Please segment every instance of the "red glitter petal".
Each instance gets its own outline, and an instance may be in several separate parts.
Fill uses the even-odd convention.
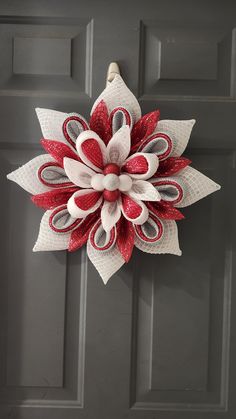
[[[121,195],[122,199],[122,204],[123,210],[127,217],[131,219],[135,219],[139,217],[140,216],[142,212],[142,207],[141,209],[140,205],[127,195],[123,194]]]
[[[103,161],[103,157],[102,152],[98,143],[96,139],[91,138],[84,141],[81,146],[83,152],[89,161],[97,167],[101,169],[103,169],[104,164]]]
[[[37,206],[41,208],[48,209],[52,209],[56,208],[56,207],[67,203],[69,199],[75,191],[76,192],[79,188],[77,187],[72,187],[68,188],[58,188],[41,194],[33,195],[31,198],[32,202]]]
[[[126,263],[128,263],[132,255],[133,250],[134,246],[134,242],[135,234],[134,229],[132,223],[122,216],[119,221],[117,225],[117,246],[122,256]]]
[[[186,167],[190,164],[191,164],[191,160],[188,159],[183,157],[171,157],[159,162],[159,166],[157,171],[153,177],[168,177],[178,172]]]
[[[133,151],[137,149],[137,145],[140,146],[140,142],[145,140],[146,138],[152,134],[156,126],[160,116],[160,114],[159,110],[156,110],[144,115],[134,126],[132,130],[131,137],[131,143],[132,145],[131,150]]]
[[[41,139],[41,143],[46,152],[47,152],[59,163],[62,168],[63,166],[63,161],[64,157],[67,157],[76,160],[81,161],[81,160],[77,154],[70,147],[63,143],[58,141],[54,141],[45,139]]]
[[[133,174],[143,174],[147,172],[148,170],[148,164],[146,159],[144,156],[138,155],[139,156],[134,156],[133,158],[126,162],[124,166],[122,167],[122,171],[124,171]]]
[[[69,245],[68,249],[70,252],[75,251],[80,248],[87,242],[90,232],[94,225],[97,221],[100,215],[100,209],[93,213],[88,215],[72,233],[70,237]]]
[[[75,203],[80,209],[85,211],[88,210],[94,206],[100,198],[101,194],[100,192],[92,192],[90,193],[89,193],[75,197],[74,202],[75,200]]]
[[[111,129],[111,122],[109,116],[107,107],[104,101],[102,100],[96,107],[94,111],[91,116],[90,123],[90,129],[97,133],[102,140],[103,140],[105,144],[107,144],[111,138],[112,134]]]
[[[148,202],[146,204],[149,210],[153,212],[156,216],[163,219],[174,220],[180,220],[185,218],[183,214],[176,208],[170,203],[166,203],[164,200],[157,202],[154,203]]]

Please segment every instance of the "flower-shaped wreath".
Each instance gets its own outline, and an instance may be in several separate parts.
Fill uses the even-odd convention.
[[[69,114],[47,109],[36,109],[43,135],[41,143],[47,153],[36,157],[23,166],[8,175],[8,179],[14,181],[33,195],[32,200],[36,205],[47,210],[42,219],[38,238],[33,251],[64,250],[75,251],[87,243],[87,254],[105,283],[131,257],[134,246],[145,252],[156,254],[168,253],[182,255],[179,247],[176,221],[184,218],[179,209],[193,203],[220,188],[216,183],[201,173],[189,166],[190,160],[181,156],[187,145],[195,120],[178,121],[174,120],[159,120],[159,111],[154,111],[142,116],[139,103],[123,81],[120,75],[116,75],[96,101],[92,109],[89,123],[80,115],[75,113]]]

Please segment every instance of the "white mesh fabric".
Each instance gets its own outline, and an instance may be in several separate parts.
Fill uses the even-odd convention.
[[[49,210],[44,213],[44,214],[41,220],[38,238],[33,249],[34,252],[39,251],[50,251],[63,250],[68,248],[71,232],[67,233],[57,233],[52,230],[49,225],[49,220],[50,216],[53,211],[54,210]]]
[[[157,127],[154,132],[155,133],[161,132],[165,133],[172,139],[173,143],[173,149],[170,155],[171,156],[177,157],[182,155],[187,146],[192,129],[196,121],[194,119],[190,120],[160,120],[157,125]]]
[[[120,75],[116,75],[113,81],[110,83],[108,85],[95,102],[92,108],[91,113],[92,114],[95,108],[101,100],[104,100],[108,108],[109,112],[110,112],[115,108],[120,106],[126,108],[130,113],[135,123],[141,116],[141,111],[140,106],[136,98],[126,85]]]
[[[173,180],[175,178],[177,182],[184,185],[184,191],[185,191],[183,199],[181,202],[175,205],[177,207],[185,207],[190,205],[194,203],[212,193],[222,188],[216,183],[206,176],[200,172],[193,168],[188,166],[180,172],[178,176],[173,176]]]
[[[62,128],[65,120],[69,115],[69,114],[49,109],[40,108],[36,108],[36,113],[39,120],[43,136],[46,139],[64,142],[68,145],[67,141],[65,139]]]
[[[178,235],[178,231],[176,222],[171,220],[161,220],[163,227],[163,234],[162,238],[155,243],[148,243],[142,240],[135,234],[135,246],[139,249],[146,253],[159,254],[172,254],[180,256],[182,253],[179,247]]]
[[[51,188],[47,186],[42,184],[39,179],[37,174],[39,169],[44,163],[51,162],[56,162],[51,156],[47,154],[43,154],[34,158],[27,163],[16,170],[7,175],[8,179],[15,182],[24,189],[28,192],[32,194],[37,194],[45,192],[51,190]]]
[[[103,281],[105,285],[114,273],[118,271],[125,262],[121,255],[116,246],[115,246],[109,251],[101,251],[94,249],[89,240],[88,239],[87,246],[87,253],[90,260],[97,270]]]
[[[155,187],[148,181],[140,180],[134,180],[132,186],[132,187],[127,193],[128,195],[137,200],[146,201],[159,201],[161,198],[159,193]]]
[[[120,166],[125,160],[128,156],[130,151],[130,131],[129,126],[125,125],[124,125],[114,134],[107,147],[107,156],[108,162],[116,163],[116,164]]]

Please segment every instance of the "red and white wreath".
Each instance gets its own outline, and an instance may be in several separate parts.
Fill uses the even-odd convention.
[[[68,250],[75,251],[87,243],[87,255],[105,282],[131,257],[134,246],[145,252],[157,254],[169,253],[181,256],[176,221],[185,218],[178,208],[190,205],[221,187],[198,171],[189,166],[190,160],[181,156],[187,145],[195,120],[159,120],[159,110],[154,111],[142,116],[138,101],[125,84],[120,75],[116,75],[96,101],[92,109],[89,123],[80,115],[75,113],[69,114],[47,109],[36,109],[43,135],[41,143],[47,154],[42,154],[8,175],[8,179],[17,183],[32,195],[32,201],[38,206],[46,210],[41,222],[39,235],[33,250],[38,251]]]

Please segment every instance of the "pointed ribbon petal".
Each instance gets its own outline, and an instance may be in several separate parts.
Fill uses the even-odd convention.
[[[134,246],[134,239],[135,235],[134,228],[131,222],[126,219],[125,217],[121,217],[117,225],[117,246],[122,256],[126,263],[128,263],[132,255],[133,250]]]
[[[44,139],[41,139],[41,144],[45,150],[46,151],[58,162],[61,167],[63,167],[63,159],[66,157],[79,161],[80,161],[80,159],[77,153],[69,146],[61,142]]]
[[[121,211],[119,202],[117,201],[114,202],[104,201],[101,211],[101,218],[103,227],[106,232],[108,232],[114,227],[121,216]]]
[[[149,202],[146,204],[149,210],[155,214],[158,218],[170,220],[180,220],[185,218],[183,214],[176,208],[170,203],[162,200],[163,201],[157,202]]]
[[[107,106],[109,113],[114,109],[118,107],[123,107],[128,110],[131,115],[134,122],[140,119],[141,115],[141,111],[140,106],[136,98],[126,85],[120,75],[117,74],[114,78],[112,82],[110,82],[95,102],[92,109],[92,114],[98,103],[102,100],[104,100]]]
[[[146,138],[152,134],[156,127],[160,116],[160,114],[159,110],[156,110],[144,115],[142,118],[137,121],[132,130],[131,138],[131,142],[132,146],[131,148],[133,152],[137,149]]]
[[[79,162],[75,160],[69,158],[65,158],[64,161],[64,168],[65,172],[72,183],[80,187],[85,188],[91,188],[91,178],[97,173],[82,163]]]
[[[176,177],[172,177],[177,181],[175,182],[180,182],[184,186],[185,192],[183,198],[180,202],[175,205],[178,207],[185,207],[190,205],[194,203],[212,193],[220,189],[220,185],[219,185],[209,178],[200,172],[195,169],[191,167],[187,167],[181,171]]]
[[[159,162],[159,166],[156,173],[155,172],[154,177],[168,177],[173,175],[177,173],[186,167],[191,164],[191,160],[188,159],[183,157],[171,157]]]
[[[40,155],[34,158],[27,163],[16,170],[7,175],[8,179],[16,183],[28,192],[32,194],[39,194],[50,190],[51,187],[41,182],[38,176],[38,171],[42,165],[49,164],[56,164],[55,160],[47,154],[43,154],[45,155]]]
[[[114,163],[118,165],[119,166],[123,163],[128,156],[130,151],[130,130],[128,125],[124,125],[114,134],[107,147],[107,159],[109,163]]]
[[[53,209],[59,206],[67,203],[69,199],[78,188],[76,187],[71,187],[67,188],[57,188],[53,190],[45,192],[41,194],[33,195],[31,198],[32,202],[37,206],[46,209]]]
[[[103,140],[105,144],[107,144],[111,138],[112,134],[111,129],[111,123],[110,121],[107,107],[104,101],[102,100],[101,102],[97,104],[97,105],[92,113],[90,120],[90,129],[96,133]]]
[[[142,180],[136,180],[132,182],[132,187],[127,194],[128,195],[132,198],[143,201],[160,201],[161,197],[158,191],[157,190],[150,182]]]

